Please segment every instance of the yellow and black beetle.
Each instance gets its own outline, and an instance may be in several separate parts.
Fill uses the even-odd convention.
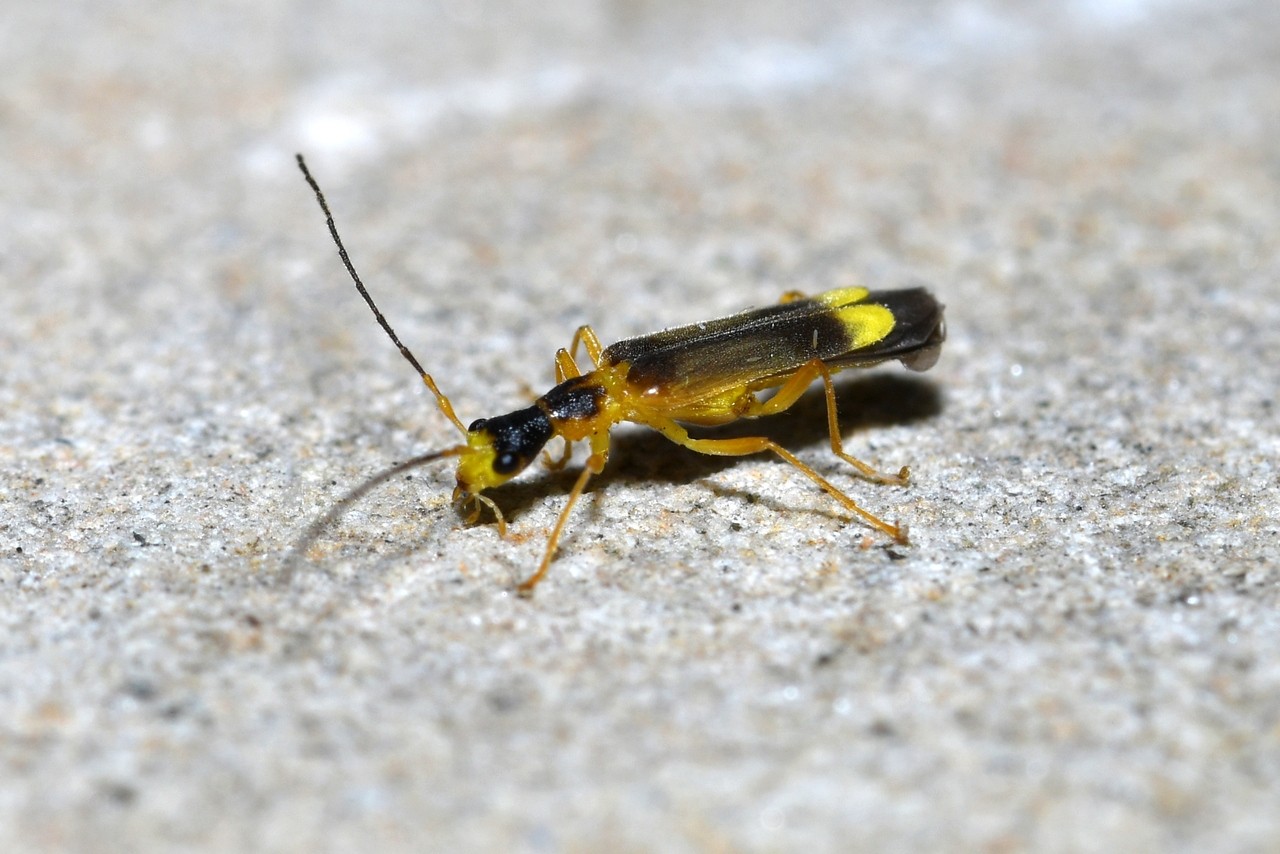
[[[517,586],[527,596],[546,575],[569,514],[592,476],[602,471],[608,459],[611,428],[624,421],[648,425],[679,445],[704,454],[735,456],[771,451],[799,470],[850,511],[902,544],[907,540],[905,527],[881,521],[789,451],[765,437],[693,438],[682,425],[715,425],[784,412],[796,402],[816,378],[824,382],[831,449],[869,481],[905,486],[910,472],[905,466],[897,474],[882,474],[843,451],[832,374],[895,359],[920,372],[934,366],[945,338],[943,308],[926,288],[874,291],[859,287],[836,288],[810,297],[790,291],[779,304],[620,341],[605,348],[589,325],[578,328],[570,347],[556,352],[556,386],[525,409],[463,425],[446,396],[394,332],[363,285],[342,242],[323,194],[300,154],[296,159],[324,214],[344,266],[378,322],[434,396],[440,409],[464,435],[466,443],[412,458],[372,478],[346,495],[308,529],[294,550],[299,554],[352,504],[373,489],[404,472],[445,457],[458,457],[455,504],[471,503],[470,523],[477,520],[484,505],[492,509],[505,536],[505,522],[500,509],[484,491],[505,483],[532,463],[552,437],[559,436],[567,443],[563,458],[548,464],[558,469],[567,462],[572,441],[588,441],[591,452],[551,533],[539,568]],[[580,345],[595,366],[584,374],[575,361]],[[773,396],[761,400],[756,392],[777,387]]]

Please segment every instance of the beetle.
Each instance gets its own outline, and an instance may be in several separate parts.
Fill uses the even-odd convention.
[[[778,304],[603,345],[591,326],[579,326],[569,346],[555,355],[556,385],[531,405],[503,415],[478,419],[465,427],[446,396],[390,326],[355,270],[321,189],[299,153],[297,163],[316,198],[345,269],[382,328],[433,395],[440,410],[462,434],[464,443],[411,458],[373,477],[349,492],[308,528],[292,552],[300,555],[327,527],[363,496],[404,472],[444,458],[458,457],[453,503],[472,506],[467,522],[477,522],[485,506],[493,512],[503,537],[507,528],[501,509],[485,492],[506,483],[530,465],[554,436],[562,437],[567,447],[559,460],[546,459],[552,469],[564,467],[574,442],[588,442],[589,455],[550,534],[538,569],[517,585],[518,594],[529,596],[548,572],[568,517],[592,477],[602,472],[608,460],[611,429],[623,421],[646,425],[680,446],[705,454],[736,457],[771,451],[810,479],[848,510],[899,543],[907,544],[907,527],[881,520],[784,447],[765,437],[695,438],[684,425],[711,426],[780,413],[790,408],[816,379],[823,382],[831,450],[865,478],[878,484],[907,485],[910,468],[886,475],[845,452],[841,439],[832,374],[896,359],[910,370],[925,371],[935,364],[946,336],[943,306],[923,287],[874,291],[861,287],[841,287],[810,296],[788,291]],[[584,372],[576,357],[581,346],[593,365]],[[763,399],[758,392],[777,388],[773,395]]]

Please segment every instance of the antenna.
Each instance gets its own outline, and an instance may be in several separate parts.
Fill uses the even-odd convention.
[[[372,311],[378,323],[396,346],[402,355],[413,367],[435,398],[440,409],[465,436],[467,430],[455,413],[450,401],[439,389],[434,381],[411,352],[401,341],[377,306],[361,280],[340,237],[332,214],[323,193],[308,168],[302,154],[296,154],[297,163],[325,215],[328,228],[343,264],[360,294]]]

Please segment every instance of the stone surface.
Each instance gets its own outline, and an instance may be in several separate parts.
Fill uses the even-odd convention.
[[[570,849],[753,850],[1273,850],[1280,835],[1280,625],[1276,390],[1280,360],[1280,11],[1267,2],[697,4],[569,1],[549,4],[309,4],[17,3],[0,38],[7,72],[0,104],[0,354],[0,849],[114,850]],[[889,547],[776,460],[698,458],[641,429],[619,429],[609,469],[585,499],[535,600],[516,599],[511,586],[534,567],[575,471],[534,473],[495,492],[514,535],[464,525],[449,504],[449,469],[426,468],[373,494],[324,535],[288,582],[280,559],[307,523],[372,472],[457,438],[349,287],[292,155],[307,152],[357,262],[392,322],[468,420],[520,407],[551,384],[554,352],[587,322],[607,341],[857,280],[885,288],[927,282],[948,305],[950,339],[936,370],[920,376],[889,368],[840,380],[847,447],[886,470],[911,463],[916,481],[906,490],[860,483],[830,454],[816,390],[787,415],[757,424],[879,513],[911,524],[912,547]]]

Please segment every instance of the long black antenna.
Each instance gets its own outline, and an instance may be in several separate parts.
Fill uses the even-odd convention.
[[[435,398],[440,409],[457,427],[465,435],[468,431],[455,413],[449,400],[439,389],[434,381],[411,352],[401,341],[377,306],[361,280],[340,237],[332,214],[322,191],[306,165],[303,155],[299,153],[296,157],[297,163],[325,215],[328,228],[343,264],[360,294],[372,311],[378,323],[396,346],[402,355],[413,367]]]

